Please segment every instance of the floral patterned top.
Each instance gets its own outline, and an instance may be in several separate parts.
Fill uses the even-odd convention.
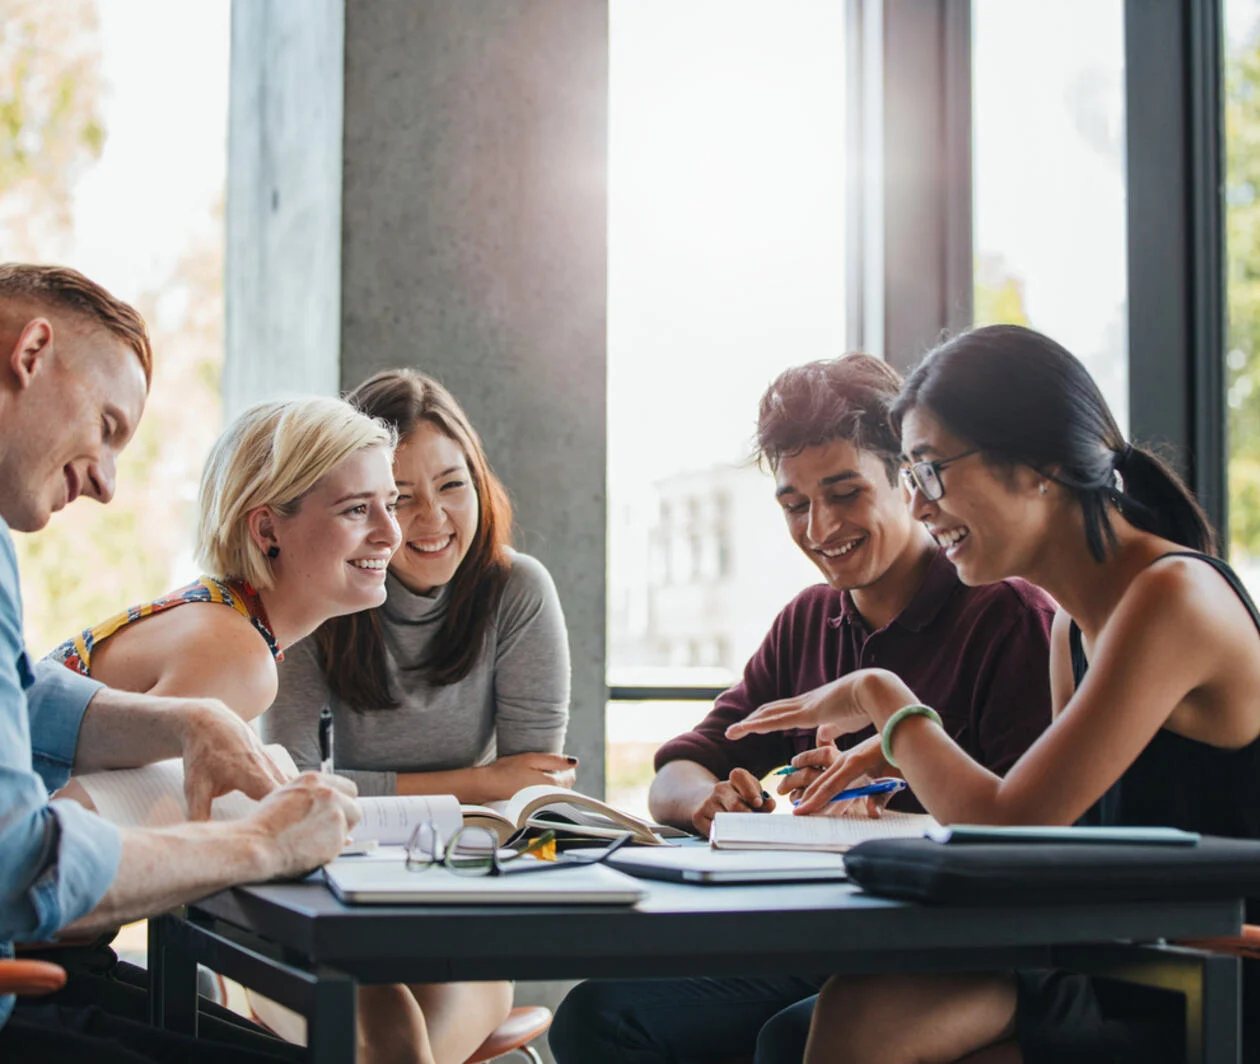
[[[65,641],[48,654],[46,660],[56,661],[85,676],[91,676],[91,656],[94,648],[126,626],[149,616],[187,603],[200,602],[217,603],[230,607],[248,618],[266,642],[275,660],[282,661],[283,655],[271,630],[258,592],[250,584],[237,580],[222,581],[209,576],[202,576],[197,581],[171,592],[152,602],[131,607]]]

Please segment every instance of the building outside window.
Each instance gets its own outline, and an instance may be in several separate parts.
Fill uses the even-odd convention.
[[[844,4],[838,0],[612,0],[610,11],[609,394],[609,563],[608,676],[610,685],[726,685],[733,682],[783,604],[818,576],[785,533],[769,475],[749,465],[758,399],[774,376],[789,365],[844,353]],[[653,751],[662,741],[693,725],[707,703],[611,703],[607,712],[610,801],[641,809]]]

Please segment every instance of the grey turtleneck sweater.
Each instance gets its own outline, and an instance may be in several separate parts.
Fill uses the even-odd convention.
[[[391,574],[386,577],[387,599],[381,611],[390,687],[402,704],[397,708],[354,711],[332,696],[319,665],[313,638],[304,639],[285,651],[285,660],[279,664],[279,689],[272,707],[259,718],[264,741],[284,744],[300,769],[318,768],[317,720],[323,704],[331,705],[334,716],[334,755],[336,772],[355,780],[362,795],[396,794],[396,773],[448,770],[488,764],[498,757],[527,752],[559,752],[563,745],[568,715],[570,668],[566,628],[558,596],[548,571],[533,557],[513,551],[511,571],[487,634],[484,653],[464,679],[448,686],[433,685],[404,667],[422,659],[447,610],[448,585],[429,598],[410,591]]]

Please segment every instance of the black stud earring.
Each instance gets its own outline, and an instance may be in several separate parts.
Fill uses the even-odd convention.
[[[273,545],[268,548],[267,553],[268,558],[273,559],[277,558],[280,553],[279,546]]]

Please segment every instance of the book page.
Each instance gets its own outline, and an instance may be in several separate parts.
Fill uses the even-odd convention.
[[[88,794],[99,815],[119,826],[153,828],[173,826],[188,820],[188,810],[184,795],[183,759],[175,758],[136,768],[97,772],[74,777]],[[213,800],[211,811],[211,820],[232,820],[248,816],[257,803],[240,792],[236,791]],[[287,749],[278,744],[269,744],[265,750],[287,776],[294,777],[298,771]]]
[[[416,826],[426,821],[432,821],[445,841],[463,826],[463,818],[457,797],[450,795],[398,795],[359,798],[358,803],[363,815],[362,821],[352,830],[350,837],[353,842],[372,840],[382,845],[406,845]]]
[[[927,814],[886,812],[879,818],[855,817],[806,816],[720,812],[715,815],[711,832],[711,844],[718,849],[776,849],[842,852],[867,839],[924,836],[937,822]]]
[[[659,830],[671,830],[618,809],[590,796],[562,787],[542,784],[523,788],[508,801],[503,809],[503,814],[519,826],[523,826],[526,819],[544,810],[553,811],[576,824],[597,827],[617,827],[636,830],[647,834]]]
[[[91,773],[75,777],[89,795],[99,815],[122,827],[166,828],[188,821],[188,811],[183,791],[184,776],[182,759],[171,759],[138,768]],[[431,819],[447,839],[464,824],[457,799],[450,795],[407,796],[364,797],[357,799],[363,818],[349,836],[356,844],[372,841],[385,845],[406,844],[416,824]],[[218,821],[240,819],[250,815],[259,803],[236,790],[213,801],[210,819]],[[288,750],[276,743],[264,749],[289,777],[299,774]]]
[[[500,845],[505,845],[507,841],[517,830],[515,824],[502,814],[499,808],[506,803],[496,802],[483,805],[471,804],[461,804],[460,808],[464,825],[482,827],[494,833],[498,838]]]

